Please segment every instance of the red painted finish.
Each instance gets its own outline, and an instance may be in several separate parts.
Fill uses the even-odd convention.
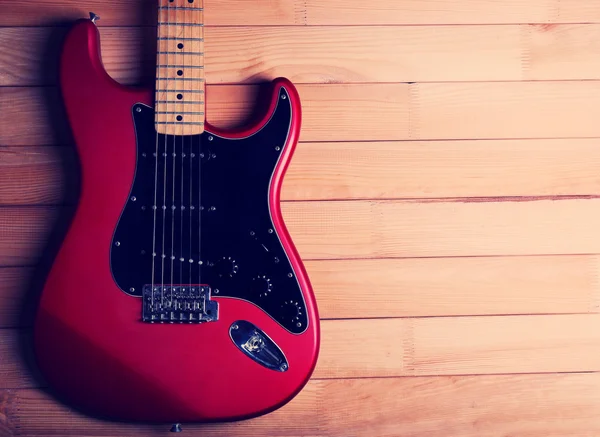
[[[148,324],[140,322],[140,300],[122,293],[112,280],[109,263],[110,240],[134,177],[136,143],[130,108],[136,103],[153,104],[153,91],[128,89],[112,80],[101,65],[98,30],[89,20],[77,22],[66,39],[62,56],[60,81],[65,105],[76,143],[82,170],[81,196],[76,213],[46,281],[35,323],[35,348],[38,366],[46,380],[60,398],[90,414],[133,421],[170,422],[230,420],[252,417],[272,411],[292,399],[305,385],[315,367],[319,346],[319,323],[316,305],[308,277],[283,221],[279,204],[281,184],[298,138],[300,126],[300,106],[298,94],[292,84],[284,79],[274,80],[270,112],[274,109],[281,86],[288,90],[294,110],[291,133],[273,178],[269,195],[272,218],[304,292],[309,322],[308,329],[301,335],[290,334],[259,308],[245,301],[219,297],[219,321],[197,325]],[[277,372],[264,368],[240,352],[229,338],[229,326],[238,319],[248,320],[263,329],[283,350],[289,362],[289,371]],[[269,112],[261,122],[249,130],[227,133],[207,125],[208,131],[227,138],[245,136],[257,130],[269,117]]]

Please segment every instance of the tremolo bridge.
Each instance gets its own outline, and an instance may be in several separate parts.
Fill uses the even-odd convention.
[[[143,286],[142,303],[142,321],[152,323],[198,323],[214,321],[218,320],[218,302],[210,300],[211,294],[210,287],[206,286],[164,286],[155,284],[154,286],[150,285]]]

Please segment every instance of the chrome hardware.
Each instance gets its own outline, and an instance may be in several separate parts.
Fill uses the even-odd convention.
[[[177,423],[175,424],[173,424],[169,432],[178,433],[182,432],[181,424]]]
[[[100,16],[99,16],[92,12],[89,12],[90,19],[92,23],[96,24],[97,23],[95,22],[100,20]]]
[[[259,364],[269,369],[281,372],[285,372],[289,367],[286,357],[276,343],[270,338],[260,329],[250,322],[242,320],[238,320],[231,325],[229,331],[230,337],[239,350]]]
[[[218,320],[218,303],[210,299],[210,287],[204,286],[190,286],[186,287],[176,286],[156,286],[146,285],[143,287],[142,302],[142,318],[143,322],[196,323],[209,322]]]

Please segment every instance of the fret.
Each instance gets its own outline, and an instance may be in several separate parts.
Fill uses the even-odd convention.
[[[169,6],[159,6],[158,9],[161,10],[175,10],[194,11],[203,11],[204,9],[205,8],[191,7]]]
[[[205,115],[204,112],[190,112],[178,111],[180,112],[174,111],[158,111],[157,114],[164,114],[191,115]]]
[[[198,105],[198,102],[194,102],[175,100],[156,100],[155,103],[159,103],[170,104],[170,103],[179,104]]]
[[[157,121],[156,124],[167,125],[204,125],[204,122],[192,122],[176,121],[172,122],[166,121]]]
[[[203,82],[206,80],[203,78],[189,78],[171,77],[167,77],[159,76],[158,75],[157,80],[176,81],[180,81],[199,82]]]
[[[183,26],[198,27],[202,27],[205,25],[203,24],[194,23],[176,22],[159,22],[158,25],[171,26]]]
[[[167,40],[186,41],[196,41],[203,42],[204,38],[181,37],[159,37],[156,39],[161,40]]]
[[[157,68],[171,68],[190,69],[203,69],[204,67],[205,66],[195,65],[178,65],[164,64],[160,65],[161,64],[157,65]]]
[[[192,90],[172,89],[156,89],[156,92],[171,92],[190,93],[204,93],[204,90]]]
[[[204,52],[190,52],[172,51],[159,51],[158,54],[165,54],[184,55],[203,56],[204,56]]]
[[[193,0],[193,5],[186,7],[184,3],[177,6],[169,4],[167,0],[159,0],[158,11],[157,60],[156,64],[155,125],[158,133],[172,135],[192,135],[201,134],[204,130],[205,89],[204,64],[204,17],[203,0]]]

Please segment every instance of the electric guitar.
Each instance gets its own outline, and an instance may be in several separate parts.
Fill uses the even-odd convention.
[[[101,62],[96,14],[75,23],[65,39],[60,61],[60,89],[81,165],[81,192],[76,211],[46,280],[35,321],[34,342],[36,360],[44,378],[59,398],[87,413],[117,420],[173,423],[235,420],[259,416],[282,406],[300,392],[313,372],[319,349],[319,323],[316,304],[307,274],[284,223],[280,209],[280,188],[300,132],[301,111],[298,93],[290,81],[281,78],[273,81],[269,109],[260,122],[246,130],[225,132],[205,122],[205,93],[203,0],[159,0],[155,90],[130,89],[117,83],[106,72]]]

